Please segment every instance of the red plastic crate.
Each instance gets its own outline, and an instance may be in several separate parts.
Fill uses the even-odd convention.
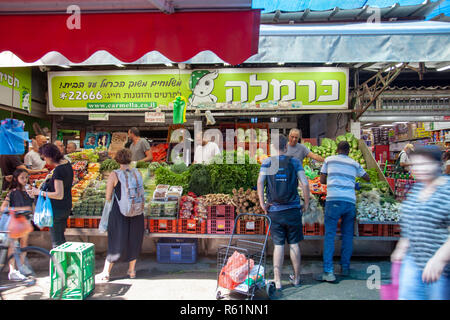
[[[176,233],[177,231],[177,220],[173,219],[149,219],[149,231],[152,233]]]
[[[215,206],[208,206],[208,220],[215,220],[219,219],[234,220],[235,218],[235,207],[230,205],[217,205]]]
[[[313,224],[303,224],[303,235],[310,235],[319,236],[324,235],[324,226],[323,224],[315,223]]]
[[[207,224],[206,220],[185,219],[178,219],[178,233],[200,234],[206,234]]]
[[[100,218],[90,218],[85,220],[88,220],[88,224],[89,228],[98,228],[100,222]]]
[[[400,225],[398,224],[385,224],[387,225],[383,225],[383,236],[388,237],[400,237],[401,230],[400,229]]]
[[[67,221],[67,228],[89,228],[89,219],[81,218],[69,218]]]
[[[240,218],[237,222],[236,231],[237,234],[253,234],[260,235],[265,234],[265,220],[252,220]]]
[[[208,227],[207,228],[208,234],[232,234],[233,232],[234,224],[234,220],[221,219],[213,220],[209,220],[208,218],[207,223]]]
[[[358,228],[359,236],[384,236],[383,225],[379,224],[358,224]]]

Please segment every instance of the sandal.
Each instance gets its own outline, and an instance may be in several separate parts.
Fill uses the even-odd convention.
[[[102,282],[109,282],[110,280],[110,275],[106,273],[101,273],[96,276],[96,280]]]
[[[129,277],[129,278],[133,279],[136,278],[136,272],[134,271],[130,272],[132,271],[128,271],[127,274]]]
[[[295,284],[294,279],[295,278],[294,275],[289,275],[289,282],[295,287],[299,287],[301,286],[300,281],[299,279],[299,283],[297,284]]]

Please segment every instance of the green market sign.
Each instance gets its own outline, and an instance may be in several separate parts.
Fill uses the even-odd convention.
[[[0,68],[0,104],[24,110],[31,113],[31,68],[23,68]]]
[[[322,68],[292,68],[244,69],[173,70],[113,71],[48,72],[49,90],[49,111],[114,111],[137,110],[147,111],[159,107],[163,109],[171,104],[177,96],[183,96],[189,101],[189,108],[238,108],[279,107],[309,109],[348,109],[348,69],[326,67]]]

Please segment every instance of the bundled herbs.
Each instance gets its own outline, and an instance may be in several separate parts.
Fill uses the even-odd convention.
[[[174,173],[180,174],[188,170],[188,168],[184,162],[178,162],[171,165],[170,168]]]
[[[136,168],[141,169],[147,169],[149,167],[150,163],[145,161],[137,161],[136,166]]]
[[[189,167],[190,176],[189,185],[189,190],[197,195],[201,196],[206,194],[211,193],[212,189],[211,184],[211,177],[209,171],[205,165],[199,164],[194,164]]]
[[[100,168],[100,173],[107,172],[111,172],[111,171],[119,169],[120,167],[119,163],[118,163],[113,159],[107,159],[101,163]]]
[[[179,186],[183,187],[183,193],[187,193],[189,189],[189,183],[190,175],[188,170],[180,174],[175,173],[165,166],[161,166],[155,170],[155,182],[157,185],[162,184],[162,185]]]
[[[223,151],[223,155],[216,157],[215,160],[221,160],[217,157],[222,157],[222,164],[220,164],[215,161],[211,164],[207,166],[211,179],[212,193],[217,193],[232,194],[233,189],[238,188],[248,189],[256,186],[260,168],[259,164],[250,163],[250,158],[246,155],[239,157],[236,152],[227,153]],[[234,160],[231,165],[227,163],[227,156]],[[242,165],[238,163],[242,161]]]
[[[168,166],[167,163],[163,162],[151,162],[148,166],[147,168],[149,176],[153,177],[156,169],[158,169],[160,167],[164,167]]]

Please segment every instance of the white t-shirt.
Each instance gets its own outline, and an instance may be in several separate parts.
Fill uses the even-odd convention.
[[[210,163],[213,158],[217,155],[220,154],[220,150],[216,143],[210,142],[209,142],[204,146],[197,146],[194,156],[194,162],[197,163],[206,163],[206,164]]]
[[[33,170],[39,170],[43,169],[46,163],[44,160],[42,160],[38,152],[31,150],[25,155],[24,160],[24,164],[28,167]]]

